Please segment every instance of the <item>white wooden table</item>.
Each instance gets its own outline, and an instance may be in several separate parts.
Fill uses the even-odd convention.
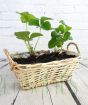
[[[13,73],[13,72],[10,71],[10,68],[7,61],[5,60],[0,61],[0,105],[88,105],[88,60],[86,59],[84,59],[84,60],[80,62],[79,67],[78,65],[77,69],[73,74],[72,80],[64,83],[60,83],[47,86],[48,87],[42,87],[27,91],[24,91],[20,89],[16,79]]]

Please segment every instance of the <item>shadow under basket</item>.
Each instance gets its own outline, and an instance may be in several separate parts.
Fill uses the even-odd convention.
[[[77,49],[78,53],[73,53],[77,55],[76,56],[75,58],[69,58],[61,60],[54,61],[46,63],[29,64],[19,64],[14,61],[13,60],[7,49],[4,49],[5,54],[7,57],[9,61],[9,63],[11,67],[11,69],[15,74],[19,82],[22,89],[25,90],[32,89],[38,87],[45,86],[49,84],[60,82],[67,81],[72,75],[72,73],[75,69],[80,60],[80,57],[79,54],[80,56],[79,52],[80,53],[78,48],[76,44],[74,43],[69,43],[67,46],[67,50],[65,51],[70,52],[68,49],[71,44],[75,45],[76,49]]]

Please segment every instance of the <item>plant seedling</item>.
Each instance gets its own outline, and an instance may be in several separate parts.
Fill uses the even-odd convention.
[[[48,46],[50,49],[54,48],[58,49],[56,48],[60,48],[62,50],[63,45],[66,41],[71,40],[72,40],[72,37],[70,31],[70,30],[73,28],[65,24],[65,23],[62,19],[60,22],[60,25],[51,32],[51,38],[48,44]]]
[[[20,12],[22,13],[17,12],[19,15],[20,13],[20,18],[21,22],[26,24],[26,30],[24,31],[19,32],[15,32],[16,37],[19,39],[24,40],[25,43],[27,47],[30,54],[31,55],[35,54],[35,50],[39,40],[40,36],[43,36],[42,32],[41,34],[41,29],[48,31],[48,30],[52,30],[51,33],[51,38],[49,42],[48,41],[48,46],[51,50],[53,48],[57,50],[58,49],[62,50],[63,45],[66,41],[71,40],[72,40],[71,32],[69,31],[73,28],[65,24],[65,23],[62,19],[59,23],[61,24],[57,27],[56,28],[52,28],[50,21],[51,20],[52,20],[54,19],[43,16],[39,18],[38,18],[32,14],[31,14],[28,12]],[[39,33],[37,32],[31,33],[28,31],[28,27],[27,27],[28,25],[33,26],[39,27],[40,28],[40,32]],[[38,38],[33,48],[32,44],[30,42],[35,38],[37,38],[38,36]]]
[[[35,52],[33,47],[30,42],[35,38],[37,37],[44,36],[40,33],[36,33],[38,32],[32,33],[31,33],[28,31],[22,31],[20,32],[15,32],[16,38],[20,39],[24,41],[28,50],[30,54],[30,55],[34,55]]]
[[[36,47],[38,43],[40,36],[43,36],[43,34],[41,34],[41,29],[48,30],[46,31],[53,29],[51,27],[51,23],[48,21],[53,19],[46,17],[42,16],[40,19],[36,17],[28,12],[20,12],[22,13],[17,12],[19,15],[20,13],[20,18],[21,22],[26,24],[26,31],[16,32],[15,31],[16,38],[20,39],[24,41],[30,54],[30,55],[34,55]],[[38,33],[39,32],[35,32],[31,34],[30,33],[28,30],[28,26],[27,28],[28,25],[33,26],[39,27],[40,28],[40,32]],[[29,43],[35,38],[38,37],[38,41],[37,39],[35,46],[34,47]]]

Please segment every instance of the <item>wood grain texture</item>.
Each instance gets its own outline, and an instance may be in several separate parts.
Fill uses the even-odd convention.
[[[69,82],[70,85],[73,90],[78,98],[82,105],[87,105],[88,103],[88,99],[87,101],[88,98],[88,94],[87,96],[88,92],[88,77],[87,79],[88,75],[88,69],[85,69],[87,68],[82,65],[80,65],[76,72],[74,74],[72,78],[72,82]]]
[[[57,104],[64,105],[71,105],[69,104],[73,105],[77,105],[76,104],[69,91],[65,85],[64,83],[60,83],[62,84],[58,83],[60,84],[50,85],[49,88],[53,102],[54,105],[59,105]]]
[[[20,92],[15,103],[15,105],[20,105],[18,104],[23,105],[37,105],[35,104],[40,105],[59,105],[57,104],[63,105],[67,105],[71,104],[72,105],[76,105],[75,101],[74,100],[71,95],[70,95],[68,90],[66,86],[63,84],[63,88],[64,88],[63,94],[60,89],[62,88],[58,87],[57,89],[57,93],[56,94],[56,89],[55,85],[51,85],[47,87],[44,87],[35,89],[28,91],[20,91]],[[57,85],[62,85],[60,84],[59,84]],[[42,95],[43,93],[43,97]]]
[[[22,91],[21,89],[18,95],[16,94],[18,93],[19,89],[19,87],[17,83],[16,79],[13,74],[9,69],[9,66],[7,66],[2,69],[0,69],[0,76],[2,76],[3,80],[3,82],[0,82],[1,83],[0,88],[0,101],[1,105],[5,105],[7,102],[7,105],[11,105],[11,102],[12,104],[16,96],[17,95],[17,98],[16,99],[14,105],[37,105],[35,104],[41,105],[58,105],[59,102],[60,104],[61,105],[67,105],[71,104],[72,105],[76,105],[76,103],[70,93],[70,92],[65,85],[66,84],[59,84],[49,85],[47,90],[47,87],[39,88],[27,91]],[[88,73],[88,68],[84,67],[86,66],[80,65],[79,65],[77,69],[74,73],[72,79],[71,83],[70,81],[69,83],[71,87],[78,99],[82,105],[87,105],[88,101],[87,98],[88,100],[88,77],[87,79]],[[2,62],[2,65],[6,64],[8,62]],[[84,64],[87,64],[86,59],[85,61],[86,63]],[[51,100],[52,98],[52,102]],[[53,104],[52,103],[53,101]]]
[[[9,70],[9,66],[6,66],[1,69],[0,70],[0,104],[3,105],[8,104],[6,105],[11,105],[11,104],[13,101],[19,89],[19,85],[18,87],[16,79],[15,77],[11,71]],[[6,62],[1,63],[0,61],[0,67],[6,64],[8,62]]]
[[[2,69],[0,69],[0,75],[2,76],[3,80],[1,83],[0,88],[0,101],[1,105],[5,105],[7,102],[7,105],[37,105],[35,104],[40,105],[58,105],[59,102],[60,104],[61,105],[68,105],[69,103],[73,105],[77,105],[76,104],[74,100],[70,94],[70,93],[64,83],[63,85],[59,84],[58,83],[58,87],[56,89],[56,85],[50,85],[46,87],[37,88],[32,90],[26,91],[20,90],[20,92],[19,89],[19,87],[17,83],[16,79],[13,74],[9,69],[9,66],[7,66]],[[5,62],[4,62],[3,65],[7,63]],[[18,90],[19,92],[19,93],[18,94]],[[64,102],[63,100],[64,98]]]
[[[37,105],[35,104],[40,105],[44,105],[42,104],[47,105],[51,105],[51,103],[48,92],[47,93],[47,89],[43,88],[39,88],[35,89],[27,91],[20,91],[20,92],[15,103],[15,105],[20,105],[18,104],[23,105]],[[43,91],[43,93],[41,92]],[[41,95],[43,94],[43,96]],[[25,97],[26,97],[26,98],[25,99]],[[42,90],[42,89],[43,89],[43,90]]]

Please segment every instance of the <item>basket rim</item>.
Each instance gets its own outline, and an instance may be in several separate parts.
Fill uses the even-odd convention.
[[[58,60],[58,61],[52,61],[47,63],[37,63],[37,64],[18,64],[17,62],[16,64],[15,67],[17,67],[18,69],[13,69],[13,71],[19,71],[19,72],[22,71],[23,72],[25,70],[26,71],[27,68],[37,68],[37,67],[45,67],[46,69],[47,67],[55,67],[58,66],[59,63],[59,66],[63,66],[63,64],[65,64],[70,62],[71,64],[75,62],[78,62],[79,63],[81,59],[80,59],[80,57],[70,58],[64,60],[60,60],[60,61]],[[69,60],[70,59],[70,61]],[[51,66],[51,65],[53,65]],[[34,69],[34,70],[36,70]],[[19,70],[21,70],[19,71]],[[28,70],[27,71],[28,71]]]
[[[23,70],[27,68],[33,68],[31,67],[36,68],[37,67],[38,69],[39,65],[41,67],[47,67],[51,66],[49,67],[53,66],[54,67],[59,65],[60,66],[71,64],[71,65],[75,63],[79,63],[81,59],[80,53],[75,53],[74,51],[74,53],[71,51],[68,52],[72,52],[70,53],[67,52],[67,54],[73,54],[71,55],[75,54],[75,57],[70,58],[66,58],[59,60],[50,61],[50,62],[41,63],[27,64],[20,64],[13,60],[13,58],[16,54],[15,52],[14,54],[8,53],[10,52],[6,49],[4,49],[4,52],[7,57],[8,60],[11,67],[11,70]],[[68,51],[68,50],[64,50],[67,51]],[[20,53],[19,52],[19,54],[20,54]]]
[[[67,58],[59,60],[49,61],[51,62],[40,63],[28,64],[21,64],[16,62],[12,59],[16,64],[17,65],[21,65],[19,66],[23,65],[21,66],[27,66],[40,65],[44,65],[53,63],[60,62],[65,62],[71,60],[78,60],[79,58],[79,61],[82,59],[80,55],[77,56],[73,58]],[[17,53],[13,53],[15,54],[10,54],[11,57]],[[70,50],[70,52],[71,52],[71,51]],[[75,52],[74,51],[74,53],[75,53]],[[20,54],[20,53],[19,52],[19,54]]]

